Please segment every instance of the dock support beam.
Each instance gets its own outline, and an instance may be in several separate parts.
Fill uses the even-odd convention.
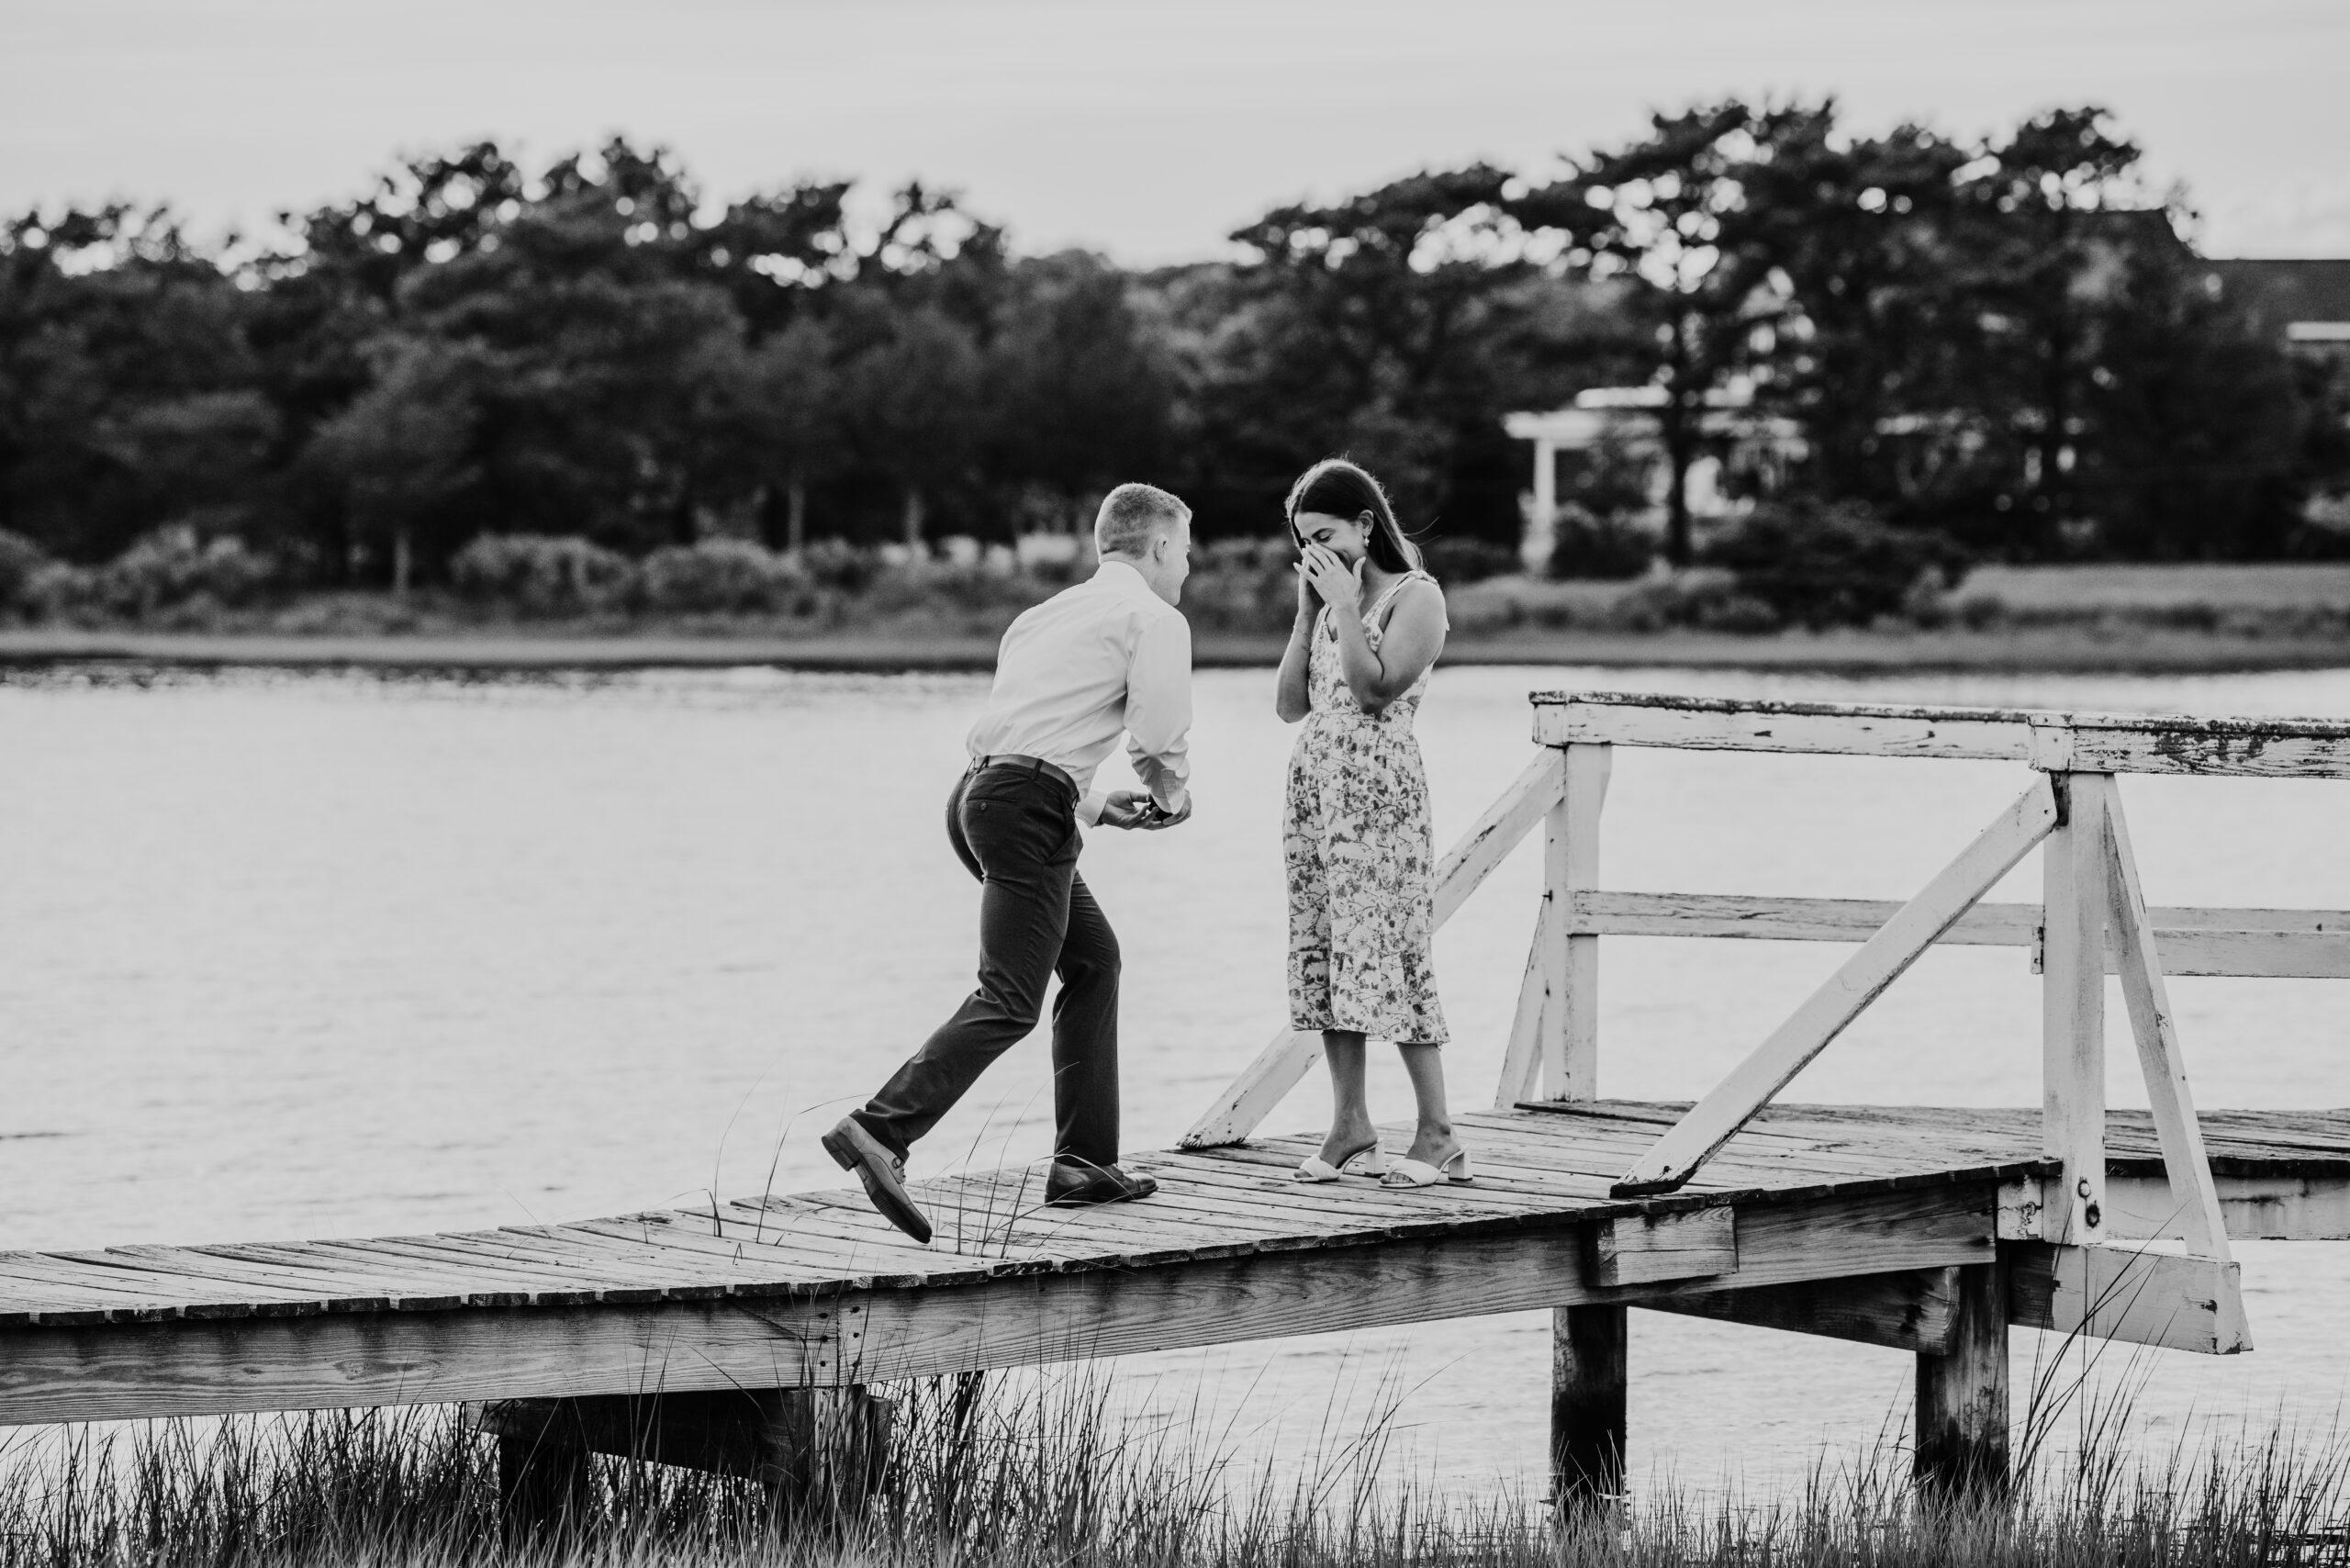
[[[1945,1501],[2003,1495],[2009,1484],[2010,1414],[2008,1269],[2003,1261],[1957,1267],[1950,1345],[1944,1353],[1920,1352],[1917,1357],[1914,1463],[1919,1490]]]
[[[576,1530],[592,1502],[588,1458],[597,1453],[748,1478],[767,1488],[778,1518],[799,1518],[813,1508],[860,1505],[883,1481],[893,1407],[854,1385],[837,1390],[778,1389],[509,1400],[473,1407],[474,1424],[498,1438],[500,1496],[510,1529],[521,1533]]]
[[[1554,1498],[1563,1507],[1605,1500],[1623,1493],[1627,1431],[1628,1308],[1620,1305],[1554,1307],[1550,1452]]]

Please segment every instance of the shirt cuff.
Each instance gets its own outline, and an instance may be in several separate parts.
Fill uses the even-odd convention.
[[[1097,791],[1081,797],[1075,809],[1077,821],[1085,825],[1098,825],[1107,803],[1107,792]]]

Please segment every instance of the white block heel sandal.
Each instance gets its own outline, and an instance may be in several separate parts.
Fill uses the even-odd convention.
[[[1382,1185],[1397,1188],[1415,1188],[1433,1186],[1440,1183],[1469,1184],[1475,1180],[1469,1151],[1464,1147],[1438,1165],[1406,1158],[1396,1161],[1382,1179]]]
[[[1307,1158],[1292,1173],[1293,1181],[1310,1183],[1325,1183],[1338,1181],[1342,1176],[1383,1177],[1389,1168],[1377,1144],[1373,1143],[1348,1155],[1335,1166],[1324,1160],[1318,1155]]]

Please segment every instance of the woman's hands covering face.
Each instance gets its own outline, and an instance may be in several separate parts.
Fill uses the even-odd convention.
[[[1335,611],[1352,610],[1360,605],[1360,587],[1354,569],[1326,546],[1310,543],[1304,547],[1297,567],[1302,582]]]

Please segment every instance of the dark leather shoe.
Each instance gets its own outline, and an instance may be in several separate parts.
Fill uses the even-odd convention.
[[[884,1218],[919,1242],[928,1244],[933,1236],[932,1226],[905,1189],[903,1162],[853,1117],[847,1117],[822,1137],[822,1147],[841,1167],[857,1175],[872,1204]]]
[[[1087,1164],[1056,1160],[1051,1165],[1046,1186],[1046,1204],[1055,1206],[1085,1206],[1147,1198],[1157,1192],[1158,1184],[1152,1177],[1127,1172],[1113,1165],[1098,1167]]]

